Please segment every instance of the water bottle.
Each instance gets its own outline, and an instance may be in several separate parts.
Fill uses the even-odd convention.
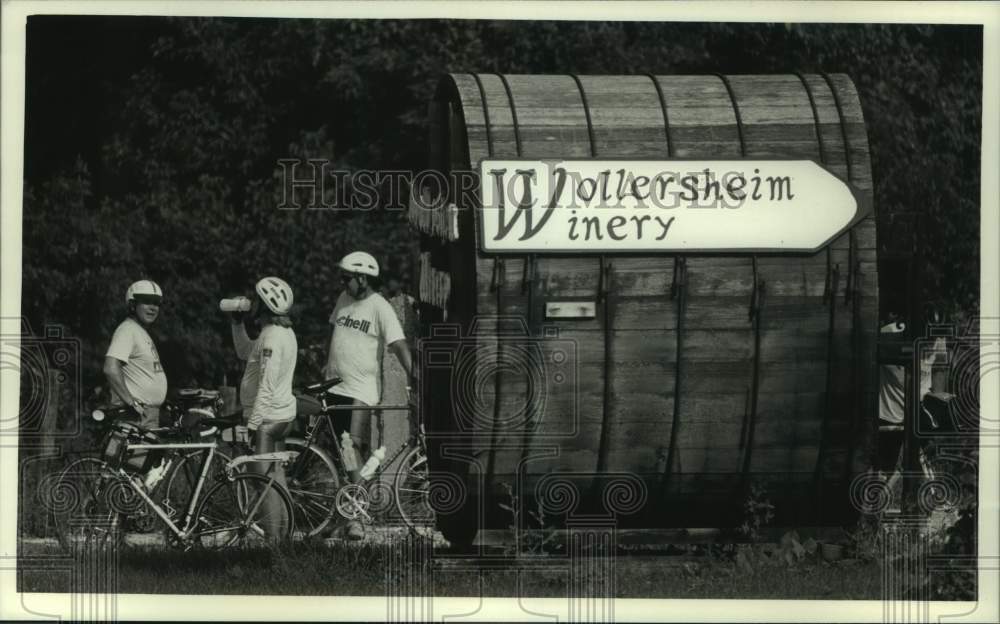
[[[246,312],[250,310],[251,306],[251,301],[245,297],[237,297],[233,298],[223,299],[220,302],[219,307],[222,312]]]
[[[144,480],[144,486],[147,492],[151,492],[162,479],[168,471],[172,461],[171,459],[165,462],[161,460],[160,464],[149,471]]]
[[[248,427],[245,425],[238,425],[234,427],[234,432],[235,442],[246,444],[250,444]]]
[[[348,471],[353,471],[358,469],[358,462],[353,442],[350,433],[345,431],[342,435],[341,442],[341,447],[345,469]]]
[[[370,457],[361,469],[360,474],[361,479],[366,480],[372,477],[383,459],[384,459],[386,450],[384,446],[382,446],[372,452]]]

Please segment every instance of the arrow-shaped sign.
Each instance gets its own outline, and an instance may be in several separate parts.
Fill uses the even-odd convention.
[[[633,161],[610,160],[482,160],[480,164],[482,202],[478,220],[481,248],[488,253],[558,253],[717,252],[815,252],[865,216],[867,211],[854,188],[812,160]]]

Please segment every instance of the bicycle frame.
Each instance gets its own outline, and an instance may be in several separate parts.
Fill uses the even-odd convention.
[[[357,410],[368,411],[400,411],[413,412],[411,405],[380,405],[376,406],[358,405],[328,405],[325,396],[317,397],[321,405],[321,411],[315,424],[308,427],[303,438],[304,449],[308,449],[316,438],[322,433],[324,421],[334,440],[332,444],[337,461],[343,468],[344,462],[341,447],[337,442],[331,418],[334,413],[341,412],[348,412]],[[381,473],[387,466],[391,465],[402,455],[404,451],[422,438],[423,432],[421,423],[417,434],[411,433],[406,441],[385,461],[380,464],[377,473]]]
[[[208,474],[218,444],[214,441],[206,443],[147,444],[127,444],[126,451],[141,450],[200,449],[207,449],[208,453],[203,461],[201,471],[194,490],[190,498],[182,524],[184,528],[179,528],[153,499],[129,477],[128,473],[119,467],[118,473],[158,516],[181,540],[187,540],[195,527],[192,523],[194,512]]]

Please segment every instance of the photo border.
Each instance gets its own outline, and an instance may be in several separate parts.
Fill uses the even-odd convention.
[[[472,2],[243,2],[131,1],[51,2],[8,0],[2,4],[2,115],[0,123],[2,213],[0,217],[2,272],[0,276],[0,317],[16,318],[20,316],[25,52],[27,15],[59,14],[155,15],[380,19],[439,18],[515,20],[635,20],[697,22],[906,23],[981,24],[984,28],[983,57],[983,103],[981,161],[981,316],[985,319],[1000,319],[997,297],[998,176],[998,99],[1000,6],[996,3],[794,2],[657,3],[647,2],[598,3]],[[116,616],[122,619],[202,619],[213,613],[221,619],[386,619],[387,611],[384,597],[248,597],[119,595]],[[624,621],[881,621],[884,609],[880,601],[657,600],[617,599],[613,619]],[[980,449],[979,563],[979,602],[929,602],[929,618],[948,617],[957,621],[998,621],[997,507],[1000,466],[996,447],[984,445]],[[16,594],[16,574],[8,564],[0,570],[0,618],[48,619],[52,613],[70,614],[71,594]],[[471,598],[434,599],[448,614],[475,613],[474,620],[525,619],[531,616],[520,599]],[[0,501],[17,500],[18,461],[16,440],[0,439]],[[3,505],[0,514],[0,549],[6,558],[17,552],[17,505]],[[0,407],[6,415],[18,411],[18,391],[7,374],[0,390]],[[979,403],[987,409],[997,409],[999,375],[984,378]],[[528,599],[533,610],[550,608],[561,614],[566,599]],[[999,335],[1000,327],[983,327],[981,335]]]

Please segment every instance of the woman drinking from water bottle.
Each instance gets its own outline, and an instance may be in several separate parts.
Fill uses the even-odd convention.
[[[232,305],[229,299],[223,303],[223,309],[230,309],[232,335],[237,356],[247,364],[240,387],[240,399],[251,440],[258,454],[284,450],[284,440],[291,428],[296,414],[296,400],[291,390],[298,350],[296,337],[288,314],[293,302],[293,292],[286,282],[276,277],[266,277],[256,283],[256,296],[249,304],[249,310],[245,310],[246,305]],[[249,338],[243,321],[244,311],[249,313],[250,320],[260,326],[260,333],[254,341]],[[271,465],[276,471],[275,477],[284,487],[285,481],[282,466],[276,463],[254,463],[259,471],[266,472]],[[281,535],[286,527],[274,526],[272,535]],[[269,517],[278,522],[274,515],[269,512]]]

